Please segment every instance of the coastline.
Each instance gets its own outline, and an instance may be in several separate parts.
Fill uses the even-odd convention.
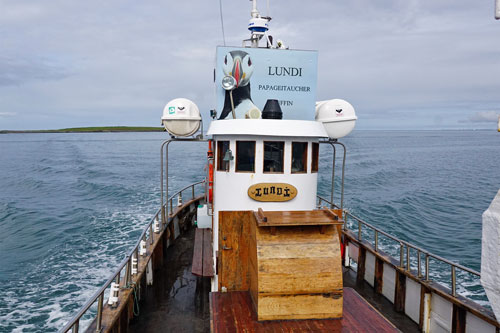
[[[110,132],[163,132],[165,128],[161,127],[140,127],[118,126],[105,126],[103,127],[87,127],[69,128],[49,130],[0,130],[0,134],[14,134],[37,133],[87,133]]]

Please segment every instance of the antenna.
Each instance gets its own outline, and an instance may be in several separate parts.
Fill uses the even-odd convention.
[[[249,0],[252,1],[251,19],[249,20],[248,29],[251,33],[251,38],[243,41],[243,45],[245,48],[245,42],[248,41],[250,42],[250,46],[255,48],[259,46],[259,41],[265,36],[266,44],[267,42],[267,47],[272,47],[272,41],[267,34],[268,28],[268,22],[272,19],[269,17],[262,17],[259,12],[257,8],[257,0]]]
[[[223,43],[225,47],[226,45],[225,37],[224,26],[223,16],[222,5],[222,0],[219,0],[220,15],[222,31],[223,39]]]

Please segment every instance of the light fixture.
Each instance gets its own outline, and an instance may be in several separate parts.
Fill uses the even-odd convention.
[[[222,82],[222,87],[227,91],[229,91],[230,98],[232,110],[232,113],[233,119],[237,119],[236,118],[234,107],[234,103],[233,99],[232,92],[237,86],[237,82],[235,78],[232,76],[228,75],[223,77]]]
[[[224,76],[222,80],[222,85],[223,89],[228,90],[230,91],[235,89],[237,85],[237,83],[236,79],[232,76],[226,75],[228,76]]]
[[[223,161],[228,162],[232,161],[233,159],[234,161],[234,156],[232,155],[232,151],[229,149],[228,149],[225,154],[223,160]]]

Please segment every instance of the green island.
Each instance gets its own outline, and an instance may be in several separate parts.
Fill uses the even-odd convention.
[[[164,127],[142,127],[120,126],[107,126],[103,127],[85,127],[69,128],[49,130],[0,130],[0,134],[19,133],[84,133],[107,132],[160,132],[164,131]]]

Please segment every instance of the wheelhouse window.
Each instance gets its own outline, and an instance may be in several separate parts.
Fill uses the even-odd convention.
[[[270,141],[264,141],[264,160],[263,173],[283,173],[284,149],[284,142]]]
[[[229,161],[225,161],[223,160],[226,153],[229,149],[229,146],[230,142],[228,141],[218,141],[217,144],[217,170],[220,171],[228,171],[229,169]]]
[[[307,158],[308,142],[292,142],[292,152],[291,173],[307,173]]]
[[[319,143],[312,143],[312,159],[311,172],[318,172],[319,154]]]
[[[255,145],[256,145],[255,141],[236,141],[236,172],[255,172]]]

